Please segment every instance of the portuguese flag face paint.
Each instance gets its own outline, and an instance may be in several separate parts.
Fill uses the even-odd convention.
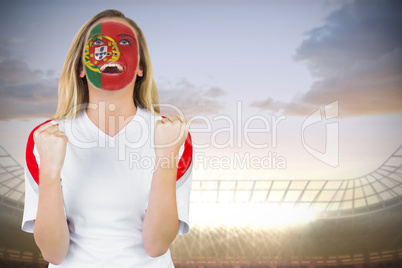
[[[138,47],[135,33],[128,25],[113,21],[106,21],[98,24],[93,27],[89,33],[84,55],[84,59],[86,74],[89,81],[97,88],[110,91],[123,89],[129,85],[133,80],[137,71],[138,65]]]

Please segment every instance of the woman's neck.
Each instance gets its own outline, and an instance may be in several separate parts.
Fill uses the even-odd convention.
[[[105,91],[94,88],[89,88],[89,104],[87,109],[86,107],[87,114],[90,120],[103,132],[110,136],[115,136],[119,131],[123,129],[128,122],[133,118],[136,113],[137,109],[133,101],[133,90],[127,89],[116,91]]]

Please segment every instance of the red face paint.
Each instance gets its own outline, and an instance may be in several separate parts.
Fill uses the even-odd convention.
[[[84,61],[86,73],[89,81],[96,87],[105,90],[119,90],[128,86],[133,80],[138,68],[138,49],[136,35],[130,27],[122,23],[111,21],[96,24],[90,31],[85,49]]]

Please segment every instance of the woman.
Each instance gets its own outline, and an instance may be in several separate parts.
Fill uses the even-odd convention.
[[[151,63],[145,39],[140,28],[122,13],[115,10],[107,10],[98,14],[82,26],[71,44],[60,78],[58,108],[54,117],[35,128],[28,139],[26,154],[27,166],[25,174],[26,186],[24,215],[21,229],[34,234],[35,241],[51,267],[174,267],[168,248],[177,234],[184,234],[189,231],[188,210],[191,184],[192,150],[189,127],[183,116],[159,117],[158,94],[153,80]]]

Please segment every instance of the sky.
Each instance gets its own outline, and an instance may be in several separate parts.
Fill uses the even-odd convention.
[[[388,0],[322,1],[223,1],[216,1],[14,1],[1,3],[0,31],[0,144],[23,166],[26,141],[30,131],[37,125],[52,116],[56,109],[58,80],[67,51],[75,34],[84,23],[98,12],[110,8],[121,10],[141,27],[147,40],[161,103],[177,105],[192,122],[190,130],[200,166],[195,166],[195,179],[345,179],[363,175],[375,169],[402,144],[402,38],[400,33],[402,19],[399,15],[402,6],[401,2]],[[204,162],[215,157],[229,157],[233,166],[236,158],[244,159],[247,154],[272,162],[269,167],[216,167]]]

